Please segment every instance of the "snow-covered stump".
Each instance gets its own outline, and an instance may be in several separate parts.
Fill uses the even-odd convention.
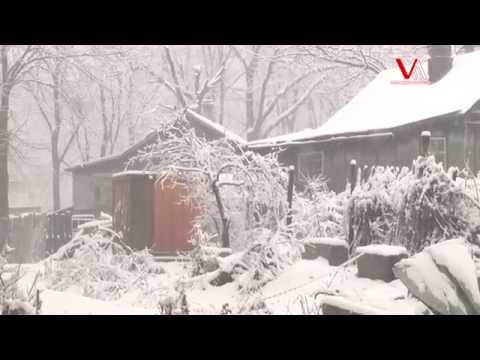
[[[319,258],[317,257],[322,257],[328,260],[329,264],[333,266],[337,266],[347,261],[348,259],[348,243],[344,240],[333,238],[318,238],[304,243],[305,250],[302,255],[302,259],[311,260]]]
[[[401,246],[381,245],[367,245],[369,246],[358,247],[356,251],[358,255],[362,254],[357,261],[358,277],[368,278],[374,280],[381,280],[388,282],[395,280],[395,276],[393,272],[393,266],[399,261],[408,257],[407,249]]]

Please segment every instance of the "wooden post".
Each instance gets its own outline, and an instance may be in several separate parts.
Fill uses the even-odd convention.
[[[365,165],[363,171],[363,182],[366,183],[369,179],[370,175],[370,171],[369,171],[370,169],[368,165]]]
[[[287,194],[288,212],[286,222],[287,226],[291,225],[292,219],[292,204],[293,200],[294,180],[295,168],[294,166],[290,166],[288,170],[289,176],[288,183]]]
[[[348,239],[349,247],[351,250],[354,239],[354,232],[353,228],[354,220],[353,214],[354,210],[354,201],[352,198],[349,217],[348,230]],[[357,167],[356,160],[352,159],[350,163],[350,178],[351,192],[352,194],[356,186],[357,169],[355,168]]]
[[[352,194],[356,186],[357,178],[357,167],[356,160],[352,159],[350,163],[350,178],[351,192]]]
[[[455,182],[456,182],[456,181],[458,174],[458,169],[456,168],[454,169],[453,169],[452,173],[451,177],[452,175],[452,181]]]
[[[420,156],[426,157],[427,156],[429,151],[430,139],[431,135],[430,131],[423,131],[421,134],[420,154]]]
[[[420,156],[424,157],[428,157],[429,148],[431,133],[428,131],[424,131],[421,133],[420,146]],[[420,178],[423,176],[423,172],[425,167],[425,165],[417,169],[419,170],[418,174],[418,178]]]

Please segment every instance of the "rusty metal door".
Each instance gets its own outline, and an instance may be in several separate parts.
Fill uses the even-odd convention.
[[[193,221],[195,216],[195,211],[191,205],[182,200],[188,193],[187,187],[181,183],[172,181],[172,179],[163,179],[163,181],[158,181],[155,185],[154,225],[154,232],[153,247],[156,251],[168,253],[174,253],[191,249],[191,245],[189,241],[191,237]]]

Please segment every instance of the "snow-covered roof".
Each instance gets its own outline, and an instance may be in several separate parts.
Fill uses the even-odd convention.
[[[153,130],[144,137],[144,139],[138,142],[126,150],[122,153],[98,159],[85,163],[71,167],[66,169],[66,171],[73,171],[90,168],[94,166],[104,165],[106,163],[124,160],[128,158],[137,151],[142,148],[158,139],[158,130]],[[185,110],[186,119],[193,125],[197,125],[211,131],[216,134],[217,137],[224,137],[238,143],[240,145],[246,145],[247,143],[242,137],[228,130],[221,125],[201,115],[190,109]]]
[[[154,172],[148,171],[128,170],[128,171],[124,171],[115,173],[111,176],[113,177],[130,176],[134,175],[143,176],[155,176],[158,175]]]
[[[227,138],[235,141],[242,145],[246,145],[247,144],[246,140],[229,130],[228,130],[223,126],[189,109],[185,111],[195,121],[200,124],[207,128],[208,128],[217,133],[222,134]]]
[[[440,80],[432,84],[424,83],[397,83],[403,79],[400,69],[396,67],[383,71],[361,91],[346,105],[337,112],[323,125],[315,129],[305,129],[298,132],[250,142],[249,145],[269,145],[347,134],[390,129],[427,119],[451,113],[466,113],[480,98],[480,51],[454,56],[452,69]],[[417,67],[421,66],[424,73],[428,75],[428,61],[417,63]]]

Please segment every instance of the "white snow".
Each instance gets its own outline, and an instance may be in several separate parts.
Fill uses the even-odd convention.
[[[446,269],[459,285],[466,295],[469,301],[476,306],[478,312],[480,313],[480,292],[477,281],[475,264],[472,259],[466,241],[462,239],[452,239],[426,248],[425,251],[429,253],[436,265],[443,269]]]
[[[326,259],[300,260],[287,269],[275,279],[268,283],[255,295],[244,295],[239,290],[237,281],[218,287],[212,286],[206,281],[196,281],[196,286],[186,286],[187,300],[191,314],[220,314],[223,305],[227,303],[234,312],[250,299],[257,296],[265,300],[268,308],[273,314],[303,314],[300,299],[306,299],[313,304],[320,305],[326,295],[319,295],[316,300],[312,297],[317,291],[326,289],[359,306],[368,306],[380,313],[413,314],[418,303],[407,297],[407,290],[398,280],[390,283],[358,278],[354,267],[340,268],[330,266]],[[188,279],[183,263],[175,262],[162,263],[165,274],[153,275],[147,280],[152,293],[148,296],[134,288],[115,301],[104,301],[83,296],[83,289],[73,284],[63,292],[46,289],[42,283],[38,286],[41,290],[42,314],[158,314],[157,304],[161,297],[167,293],[177,279]],[[26,290],[30,288],[36,272],[43,268],[39,263],[24,268],[28,273],[22,280],[22,289]]]
[[[310,239],[304,243],[321,244],[329,245],[334,246],[343,246],[348,247],[348,243],[344,240],[336,238],[320,237],[322,238],[318,238]]]
[[[116,177],[117,177],[129,175],[143,175],[143,176],[147,175],[156,176],[157,174],[157,173],[149,171],[143,171],[129,170],[131,171],[126,171],[115,173],[111,176]]]
[[[151,315],[157,313],[153,310],[138,308],[114,302],[110,302],[93,299],[69,292],[61,292],[50,290],[45,290],[41,292],[40,298],[42,303],[41,312],[45,315]]]
[[[220,133],[222,133],[228,138],[237,142],[242,145],[246,144],[246,142],[243,138],[236,134],[228,130],[220,124],[216,123],[209,119],[189,109],[186,112],[190,114],[195,120],[206,127],[214,130]]]
[[[78,226],[78,229],[82,229],[93,228],[108,225],[112,223],[112,220],[96,220],[88,222],[82,224]]]
[[[471,108],[480,97],[480,51],[456,56],[453,61],[453,67],[442,79],[432,84],[421,84],[399,85],[391,82],[403,79],[400,70],[396,67],[383,71],[361,91],[346,105],[335,114],[323,125],[313,130],[307,129],[294,133],[251,142],[248,144],[255,145],[306,140],[319,137],[395,128],[399,126],[450,113],[464,113]],[[429,73],[427,61],[416,64],[423,67],[425,73]]]
[[[404,254],[408,255],[408,252],[405,247],[401,246],[397,246],[381,244],[374,244],[370,245],[359,247],[358,246],[356,250],[358,254],[371,254],[385,256],[395,256]]]
[[[395,265],[394,270],[395,275],[402,280],[405,284],[416,297],[421,298],[423,302],[437,311],[442,314],[465,315],[469,313],[466,303],[460,299],[456,291],[456,286],[449,276],[440,271],[431,257],[428,252],[424,251],[410,258],[401,261]]]
[[[393,315],[394,313],[372,307],[368,305],[352,301],[340,296],[325,296],[323,299],[323,303],[328,304],[332,306],[347,310],[355,314],[366,315]]]

